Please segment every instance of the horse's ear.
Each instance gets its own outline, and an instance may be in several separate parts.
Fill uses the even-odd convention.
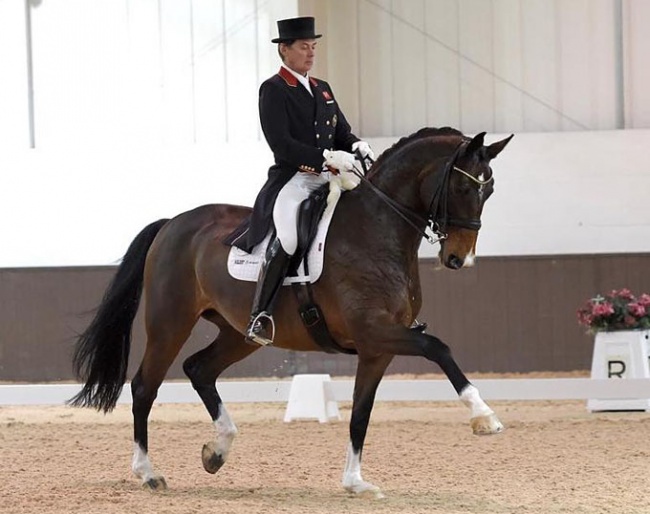
[[[495,158],[505,147],[514,136],[514,134],[510,135],[510,136],[487,147],[486,154],[490,160]]]
[[[466,148],[464,154],[467,155],[471,155],[476,152],[483,147],[484,142],[484,138],[487,132],[482,132],[475,135]]]

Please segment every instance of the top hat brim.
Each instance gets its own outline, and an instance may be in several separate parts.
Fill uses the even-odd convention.
[[[282,42],[299,40],[316,39],[320,38],[323,36],[320,34],[306,34],[304,35],[298,35],[293,37],[275,38],[270,41],[273,43],[282,43]]]

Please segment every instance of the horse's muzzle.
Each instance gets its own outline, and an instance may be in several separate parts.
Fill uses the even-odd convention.
[[[445,266],[451,269],[457,270],[463,267],[464,261],[464,260],[453,254],[452,254],[447,257],[447,258],[445,262]]]

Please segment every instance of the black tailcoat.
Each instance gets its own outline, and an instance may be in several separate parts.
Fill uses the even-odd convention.
[[[359,140],[351,131],[350,125],[341,111],[327,82],[309,77],[313,97],[297,79],[282,66],[279,73],[263,82],[259,91],[259,110],[262,129],[275,158],[275,164],[268,170],[268,178],[258,195],[254,205],[252,216],[225,240],[226,244],[233,244],[248,252],[265,237],[271,226],[274,203],[279,192],[296,172],[321,173],[324,161],[323,149],[351,151],[352,144]]]

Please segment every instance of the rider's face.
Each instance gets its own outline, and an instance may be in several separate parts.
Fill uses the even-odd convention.
[[[291,69],[296,72],[303,75],[307,74],[313,66],[315,58],[315,51],[317,43],[315,39],[310,39],[302,40],[295,40],[290,46],[282,43],[280,50],[284,58],[284,64]]]

